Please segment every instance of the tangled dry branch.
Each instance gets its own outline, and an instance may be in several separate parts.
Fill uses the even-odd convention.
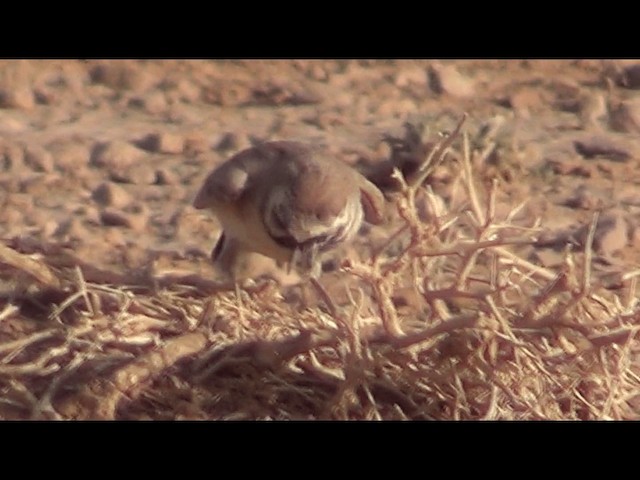
[[[500,187],[496,181],[483,190],[472,175],[473,153],[464,134],[460,151],[454,149],[464,118],[451,134],[430,145],[416,140],[416,128],[408,126],[406,138],[386,138],[393,148],[390,161],[397,190],[388,194],[395,211],[385,240],[370,246],[371,255],[363,261],[347,260],[341,266],[343,296],[323,287],[306,293],[320,292],[320,301],[305,305],[300,296],[284,301],[283,292],[269,282],[244,291],[240,300],[234,290],[194,275],[159,279],[149,272],[120,275],[85,264],[63,248],[12,241],[0,246],[0,273],[7,279],[0,312],[0,413],[3,418],[181,418],[260,419],[319,418],[343,419],[636,419],[640,410],[640,374],[638,367],[640,316],[636,291],[637,272],[621,272],[614,287],[593,275],[591,250],[597,215],[582,252],[567,252],[563,267],[555,272],[527,260],[523,252],[534,244],[540,229],[535,218],[525,225],[513,221],[521,205],[502,218],[495,213]],[[451,172],[448,190],[437,195],[425,181],[438,168]]]

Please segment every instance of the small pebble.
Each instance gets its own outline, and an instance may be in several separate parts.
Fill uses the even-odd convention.
[[[121,208],[127,206],[131,201],[131,195],[121,186],[115,183],[109,182],[104,182],[97,187],[92,193],[92,199],[99,204],[105,206],[109,206],[117,208]]]

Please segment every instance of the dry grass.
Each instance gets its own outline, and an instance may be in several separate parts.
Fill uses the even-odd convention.
[[[38,419],[622,419],[637,418],[640,407],[640,381],[638,364],[640,312],[635,288],[638,271],[623,273],[606,285],[592,273],[592,234],[581,252],[567,251],[563,267],[554,272],[527,261],[523,256],[541,230],[535,218],[527,226],[515,221],[520,205],[503,219],[495,215],[499,184],[478,188],[471,169],[483,152],[472,152],[465,136],[458,151],[451,146],[461,138],[457,131],[441,140],[419,167],[406,178],[395,172],[400,191],[392,196],[391,235],[372,247],[368,260],[343,262],[341,275],[347,301],[340,301],[329,293],[321,304],[304,308],[299,301],[284,301],[280,290],[270,283],[261,284],[237,298],[234,291],[197,276],[157,278],[151,270],[124,276],[100,270],[79,260],[62,247],[15,241],[0,246],[0,276],[6,280],[0,308],[0,417]],[[434,171],[449,172],[444,201],[422,183]]]

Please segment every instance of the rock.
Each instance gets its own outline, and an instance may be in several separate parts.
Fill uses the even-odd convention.
[[[56,92],[49,88],[45,86],[41,86],[34,88],[33,93],[35,101],[39,104],[46,105],[54,105],[60,102],[60,96]]]
[[[612,211],[601,215],[599,217],[594,236],[593,247],[594,251],[605,256],[610,256],[623,248],[627,245],[629,237],[629,228],[621,211]],[[590,225],[584,225],[576,232],[575,237],[578,241],[581,247],[585,245]]]
[[[91,82],[104,85],[116,90],[130,90],[137,91],[144,90],[151,86],[154,80],[150,72],[129,61],[115,60],[111,60],[96,65],[89,71]]]
[[[247,81],[231,81],[224,79],[212,79],[206,86],[202,87],[202,100],[206,103],[230,107],[249,103],[252,98],[252,90]]]
[[[589,188],[585,185],[581,185],[574,191],[574,195],[566,200],[564,204],[569,207],[590,210],[595,209],[602,206],[603,202],[602,199],[596,197],[591,193]]]
[[[209,143],[206,137],[201,133],[192,133],[185,136],[184,143],[184,151],[185,155],[191,156],[208,151],[210,147]]]
[[[47,238],[52,236],[56,230],[58,225],[57,222],[51,219],[46,220],[45,218],[44,223],[40,224],[41,225],[39,233],[42,237]]]
[[[56,190],[62,181],[61,174],[55,173],[50,174],[38,173],[32,173],[34,174],[20,176],[20,192],[29,194],[35,197],[40,196],[48,196],[52,190]]]
[[[329,73],[323,66],[315,64],[310,67],[307,71],[308,77],[314,80],[322,82],[327,82],[329,79]]]
[[[11,108],[25,110],[32,110],[35,105],[35,99],[34,94],[31,88],[24,86],[13,88],[0,88],[0,108]]]
[[[92,199],[102,206],[109,206],[117,208],[121,208],[126,206],[131,203],[131,196],[124,188],[117,184],[110,182],[104,182],[97,187],[92,193]]]
[[[84,169],[89,161],[91,155],[89,147],[83,143],[78,141],[64,139],[55,141],[49,144],[46,148],[52,154],[56,169],[65,172],[73,171],[78,172]]]
[[[599,252],[604,255],[609,256],[625,247],[628,242],[628,226],[621,212],[611,212],[600,217],[596,231],[594,241],[594,245]]]
[[[420,86],[426,86],[427,84],[428,77],[427,73],[424,68],[420,67],[412,67],[403,69],[396,73],[394,77],[394,84],[398,87],[402,88],[408,86],[412,84]]]
[[[151,166],[141,163],[137,163],[135,164],[123,169],[110,169],[110,176],[112,180],[117,182],[134,184],[139,185],[153,185],[157,182],[156,171]]]
[[[631,89],[640,89],[640,63],[628,65],[622,71],[618,79],[618,83],[622,86]]]
[[[534,251],[531,258],[529,260],[535,263],[538,263],[547,268],[552,267],[557,267],[563,264],[566,254],[564,250],[559,248],[558,250],[552,249],[542,248]]]
[[[609,115],[609,124],[612,130],[620,132],[637,134],[640,133],[640,98],[636,98],[634,99],[626,100],[613,105],[612,106]]]
[[[219,140],[215,144],[214,150],[221,151],[235,150],[239,149],[241,141],[238,134],[231,132],[227,132],[222,134]]]
[[[604,157],[610,160],[620,162],[624,162],[632,158],[632,151],[622,140],[616,139],[611,136],[603,135],[591,135],[579,140],[575,140],[573,143],[576,152],[587,159],[592,159],[598,157]]]
[[[553,155],[550,159],[548,156],[545,160],[545,168],[550,168],[555,174],[564,175],[569,175],[578,176],[586,178],[591,178],[594,174],[595,167],[590,164],[585,164],[584,160],[564,157],[556,155],[555,159]]]
[[[532,88],[528,88],[524,87],[509,95],[507,103],[509,107],[513,109],[515,113],[524,118],[529,118],[531,112],[534,112],[544,106],[545,102],[543,95],[539,90]]]
[[[100,212],[100,219],[103,225],[108,226],[113,226],[129,228],[136,231],[142,231],[146,226],[148,219],[146,215],[129,213],[115,208],[108,207]]]
[[[54,171],[54,159],[52,154],[41,146],[24,146],[24,163],[36,172],[43,172],[50,173]]]
[[[16,172],[24,165],[24,154],[23,149],[16,144],[5,141],[0,138],[0,172]]]
[[[142,95],[131,98],[128,103],[129,107],[139,108],[150,114],[155,115],[165,112],[168,106],[167,100],[165,95],[162,91],[153,90]]]
[[[388,100],[381,103],[376,112],[379,117],[404,118],[418,111],[419,107],[414,100],[407,98],[399,99]]]
[[[23,119],[15,118],[5,115],[0,115],[0,135],[9,135],[21,133],[30,129],[29,123],[27,119]]]
[[[602,93],[588,93],[583,95],[579,103],[579,115],[583,128],[587,128],[597,126],[600,120],[607,118],[608,112],[607,103],[605,97]]]
[[[24,226],[25,212],[24,208],[3,205],[0,209],[0,225],[2,225],[2,233],[3,237],[8,237],[16,234],[20,234],[24,233]]]
[[[180,177],[172,170],[168,168],[161,168],[156,170],[156,183],[159,185],[175,185],[180,183]]]
[[[323,99],[321,95],[301,85],[289,84],[277,81],[260,82],[251,89],[251,99],[246,103],[252,105],[265,105],[269,106],[288,105],[293,105],[295,106],[321,103]]]
[[[579,113],[582,107],[582,102],[587,96],[578,82],[570,78],[553,79],[548,82],[546,90],[549,92],[551,104],[554,109],[574,113]]]
[[[175,89],[178,96],[178,100],[187,103],[195,103],[199,101],[201,97],[201,87],[196,84],[192,81],[182,78],[175,83]]]
[[[77,208],[72,209],[73,214],[82,218],[88,223],[92,225],[100,225],[102,224],[100,216],[101,216],[101,208],[97,207],[95,204],[87,202],[86,204],[78,206]]]
[[[454,65],[444,65],[437,63],[433,63],[428,70],[428,74],[429,86],[433,92],[439,95],[446,94],[456,97],[469,97],[473,95],[475,90],[473,81],[457,71]]]
[[[82,222],[77,218],[73,217],[59,222],[57,222],[55,231],[53,232],[53,236],[60,240],[67,240],[73,238],[79,239],[86,238],[88,233],[86,228],[82,224]]]
[[[91,155],[91,162],[94,166],[107,168],[112,173],[118,174],[121,171],[123,171],[132,165],[142,160],[146,155],[144,151],[134,146],[127,142],[117,140],[106,143],[100,143],[95,146]]]
[[[152,133],[146,136],[137,142],[136,145],[141,148],[153,152],[173,154],[183,153],[185,141],[183,136],[170,133],[164,132],[162,133]]]
[[[111,248],[126,245],[127,242],[125,238],[125,235],[122,229],[113,228],[109,229],[105,229],[103,236],[104,242]]]

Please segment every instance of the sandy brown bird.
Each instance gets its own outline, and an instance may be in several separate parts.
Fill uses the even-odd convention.
[[[279,263],[315,277],[320,274],[320,255],[353,238],[364,220],[377,225],[383,220],[384,198],[380,190],[352,167],[326,154],[316,147],[292,141],[273,141],[243,150],[212,171],[205,180],[193,203],[196,209],[211,209],[222,224],[223,232],[212,254],[214,261],[235,280],[251,272],[242,272],[245,255],[258,253],[273,259]]]

